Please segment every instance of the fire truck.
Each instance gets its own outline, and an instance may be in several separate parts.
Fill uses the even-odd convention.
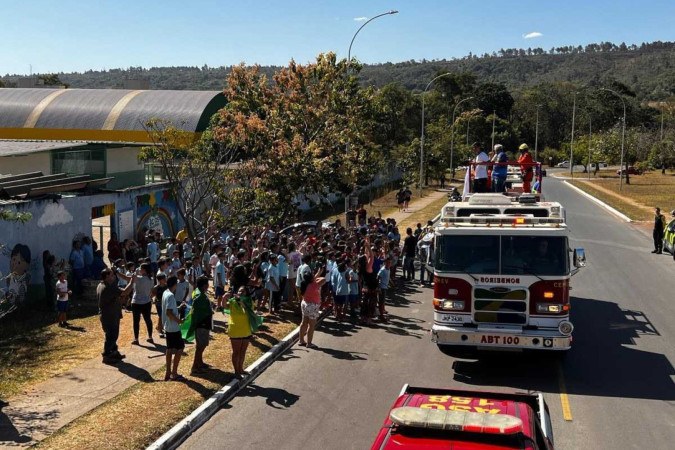
[[[562,351],[571,349],[573,325],[570,321],[570,277],[586,264],[586,256],[583,249],[570,250],[564,208],[560,203],[544,201],[541,192],[529,193],[519,192],[516,187],[508,193],[471,193],[458,202],[449,202],[443,208],[434,228],[429,250],[428,265],[434,276],[434,323],[432,329],[432,340],[443,350],[449,350],[453,346],[467,346],[496,349],[532,349]]]
[[[392,407],[370,449],[374,450],[397,449],[430,449],[503,450],[516,449],[543,450],[553,450],[553,434],[549,412],[541,393],[498,393],[419,387],[405,385]]]

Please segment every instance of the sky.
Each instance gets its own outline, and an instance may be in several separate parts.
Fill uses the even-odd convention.
[[[460,58],[471,53],[480,55],[504,48],[554,47],[604,41],[634,43],[675,40],[672,21],[675,16],[675,0],[481,0],[282,0],[182,0],[0,0],[0,74],[54,73],[117,68],[171,66],[226,66],[237,64],[285,65],[292,59],[300,63],[309,63],[320,53],[332,51],[346,58],[351,38],[366,20],[386,11],[399,10],[398,14],[380,17],[367,24],[355,38],[351,55],[366,64],[404,61]]]

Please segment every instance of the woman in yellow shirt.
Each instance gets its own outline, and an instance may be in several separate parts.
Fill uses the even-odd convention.
[[[231,340],[232,352],[232,363],[234,368],[235,376],[240,379],[245,375],[244,364],[246,352],[253,332],[249,315],[253,312],[252,299],[246,294],[246,288],[241,286],[237,294],[232,296],[228,301],[230,312],[228,322],[228,334]]]

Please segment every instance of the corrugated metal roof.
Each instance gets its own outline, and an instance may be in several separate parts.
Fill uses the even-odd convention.
[[[0,157],[7,156],[16,156],[25,155],[58,149],[75,148],[86,146],[86,143],[60,142],[38,141],[26,141],[0,140]]]
[[[177,127],[190,132],[202,132],[208,125],[210,117],[226,104],[224,95],[220,91],[156,90],[79,89],[44,89],[0,88],[0,137],[19,139],[45,139],[44,130],[95,130],[100,133],[91,133],[92,137],[80,132],[82,140],[100,140],[101,131],[108,131],[111,136],[116,132],[144,132],[144,123],[151,118],[156,118],[169,121]],[[36,130],[35,136],[30,136],[30,129]]]

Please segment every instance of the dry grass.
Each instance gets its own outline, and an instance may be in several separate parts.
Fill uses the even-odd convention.
[[[19,394],[35,384],[72,369],[87,360],[99,356],[103,345],[103,336],[95,305],[83,303],[78,305],[75,301],[75,307],[69,314],[69,323],[74,327],[69,330],[60,328],[55,324],[55,312],[39,312],[31,311],[30,315],[18,316],[3,324],[0,331],[0,398],[6,398]],[[131,315],[125,315],[121,328],[120,342],[131,342]]]
[[[102,448],[129,449],[145,448],[202,403],[206,399],[232,379],[231,346],[222,326],[223,316],[218,313],[214,338],[206,349],[204,359],[215,367],[199,377],[187,377],[187,382],[158,382],[164,377],[164,367],[151,375],[153,379],[138,383],[70,424],[40,443],[36,448],[47,449],[98,449]],[[259,332],[249,347],[247,354],[246,365],[251,363],[297,326],[297,318],[293,312],[285,312],[278,320],[266,319],[266,330]],[[187,374],[192,361],[192,354],[181,360],[179,372]]]
[[[630,184],[624,184],[623,189],[619,191],[619,177],[606,172],[597,178],[593,178],[589,181],[583,177],[569,181],[574,185],[588,192],[622,212],[632,219],[638,221],[650,221],[653,217],[653,207],[658,206],[666,213],[675,207],[675,172],[670,171],[663,175],[659,172],[650,172],[643,175],[630,175]]]
[[[403,231],[408,227],[414,228],[417,223],[421,223],[425,225],[427,221],[432,219],[440,213],[442,207],[448,202],[446,193],[443,193],[443,196],[436,200],[435,200],[423,208],[413,213],[412,213],[398,224],[399,230]]]

